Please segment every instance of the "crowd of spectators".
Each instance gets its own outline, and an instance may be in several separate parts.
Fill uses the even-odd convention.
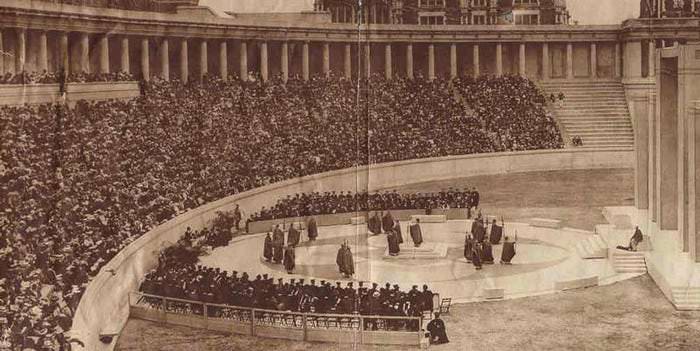
[[[402,291],[399,286],[388,283],[381,289],[376,282],[366,286],[361,281],[356,288],[351,281],[342,286],[341,282],[320,281],[318,285],[313,278],[306,284],[304,279],[284,281],[281,277],[277,281],[265,274],[251,278],[246,271],[240,274],[236,270],[230,273],[221,269],[197,265],[193,256],[201,251],[192,246],[192,241],[182,239],[166,253],[161,254],[158,267],[147,274],[140,288],[143,293],[167,297],[215,304],[283,311],[319,313],[376,315],[397,316],[421,316],[423,311],[433,311],[433,293],[426,285],[421,292],[416,285],[410,291]],[[213,316],[222,317],[216,308],[210,307],[208,312]],[[194,306],[189,306],[189,313],[203,313]],[[189,231],[186,236],[198,237],[198,233]]]
[[[154,0],[42,0],[42,1],[54,3],[79,6],[98,7],[137,11],[156,11],[160,12],[165,11],[171,8],[171,6],[165,6]],[[198,1],[189,1],[195,5]]]
[[[316,77],[308,82],[292,78],[288,83],[210,79],[201,84],[184,85],[176,81],[165,82],[156,79],[143,87],[143,97],[128,101],[79,102],[76,106],[50,105],[0,108],[0,323],[1,342],[10,344],[12,349],[31,348],[55,349],[66,341],[72,317],[86,287],[106,262],[139,236],[168,219],[213,200],[285,179],[369,163],[493,151],[561,147],[561,138],[551,122],[541,113],[538,97],[528,81],[512,77],[480,79],[476,81],[406,80],[384,81],[376,77],[363,82],[361,91],[352,81],[334,77]],[[501,98],[493,99],[480,89],[488,89]],[[520,101],[513,109],[504,101]],[[469,90],[481,98],[469,100]],[[451,93],[459,85],[462,94]]]
[[[476,188],[455,189],[451,188],[435,193],[400,193],[396,191],[378,192],[374,193],[362,192],[358,193],[333,191],[321,193],[317,192],[289,195],[285,198],[278,200],[276,204],[269,208],[262,207],[260,211],[252,214],[250,220],[255,221],[294,217],[343,213],[358,211],[394,210],[417,209],[441,209],[456,208],[471,209],[479,206],[480,195]]]

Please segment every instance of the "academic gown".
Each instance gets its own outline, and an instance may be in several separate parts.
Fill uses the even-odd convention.
[[[494,261],[491,243],[487,241],[486,240],[482,246],[481,255],[481,257],[482,263],[487,264],[492,264]]]
[[[294,270],[295,266],[295,255],[294,248],[292,247],[287,247],[284,251],[284,265],[287,272],[291,272]]]
[[[388,232],[392,230],[394,226],[394,221],[393,217],[390,212],[387,212],[382,218],[382,227],[384,232]]]
[[[480,268],[482,267],[481,256],[481,250],[479,246],[480,245],[473,245],[472,250],[472,262],[476,268]]]
[[[503,242],[503,247],[501,261],[508,263],[510,263],[512,259],[515,255],[516,253],[515,246],[515,242]]]
[[[349,247],[345,247],[343,254],[343,265],[345,274],[351,276],[355,273],[354,268],[354,263],[352,253]]]
[[[485,235],[485,230],[482,223],[478,220],[475,220],[472,224],[472,234],[475,242],[483,242]]]
[[[472,260],[473,240],[474,239],[468,238],[465,239],[464,250],[464,256],[468,262],[471,262]]]
[[[397,224],[393,227],[393,232],[396,234],[397,238],[399,244],[402,244],[404,242],[402,234],[401,227],[399,223],[395,223]]]
[[[500,243],[502,237],[503,227],[496,225],[492,225],[491,230],[490,236],[490,240],[491,244],[495,245]]]
[[[368,230],[373,234],[380,234],[382,226],[381,221],[378,215],[375,212],[375,215],[369,218],[368,221]]]
[[[289,232],[288,230],[287,241],[288,245],[295,246],[299,245],[300,237],[300,232],[296,229],[294,227],[290,227]]]
[[[266,260],[269,261],[273,258],[272,240],[270,236],[266,236],[264,243],[264,248],[263,255]]]
[[[388,246],[389,254],[398,254],[400,251],[400,249],[396,233],[392,231],[389,231],[387,237]]]
[[[284,243],[284,233],[277,227],[273,232],[272,245],[273,243],[273,253],[274,261],[278,263],[282,261],[283,257],[284,247],[283,249]]]
[[[317,224],[315,218],[311,218],[308,223],[307,226],[307,234],[310,241],[315,241],[318,235],[318,231]]]
[[[449,340],[446,334],[446,330],[444,322],[440,319],[432,319],[428,324],[427,329],[430,334],[430,338],[431,344],[439,344],[448,343]]]
[[[420,246],[421,245],[423,241],[421,228],[419,224],[417,223],[410,226],[410,234],[413,241],[416,246]]]

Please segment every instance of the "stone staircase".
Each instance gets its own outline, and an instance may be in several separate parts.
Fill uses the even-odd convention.
[[[673,298],[673,302],[675,306],[678,310],[700,310],[700,287],[673,287],[672,290]]]
[[[567,145],[571,146],[570,141],[575,135],[581,137],[583,143],[582,148],[627,148],[632,149],[634,145],[634,134],[623,85],[617,81],[548,81],[539,83],[549,101],[550,94],[557,96],[562,91],[565,96],[562,106],[558,107],[557,103],[549,104],[550,109],[558,121]]]
[[[607,258],[608,252],[608,247],[605,241],[598,235],[591,235],[585,239],[580,241],[576,244],[576,250],[580,257],[584,259],[600,259]]]
[[[613,264],[617,273],[646,273],[647,271],[645,258],[644,253],[640,252],[631,252],[615,249],[612,255]]]

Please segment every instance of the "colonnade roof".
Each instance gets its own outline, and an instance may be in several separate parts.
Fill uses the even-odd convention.
[[[700,19],[680,19],[660,20],[640,19],[628,20],[618,25],[439,25],[432,26],[414,25],[381,25],[359,26],[351,24],[331,23],[322,18],[323,13],[302,13],[259,15],[244,15],[232,17],[220,16],[209,8],[188,6],[179,8],[177,13],[155,13],[68,5],[32,0],[3,0],[0,6],[0,27],[18,27],[39,30],[120,34],[140,36],[254,40],[354,42],[359,38],[363,41],[376,42],[432,42],[436,43],[469,42],[586,42],[624,41],[652,38],[684,38],[690,40],[700,40]]]

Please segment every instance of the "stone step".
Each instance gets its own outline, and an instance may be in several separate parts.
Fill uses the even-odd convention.
[[[609,138],[618,138],[624,140],[634,140],[634,137],[629,137],[629,133],[622,132],[608,131],[603,131],[585,132],[575,131],[569,130],[569,134],[578,136],[585,140],[591,140]]]
[[[563,118],[568,117],[581,117],[585,116],[606,117],[621,117],[630,115],[626,110],[605,110],[585,109],[573,109],[557,111],[557,115]]]
[[[626,136],[631,134],[634,132],[632,130],[627,128],[623,129],[612,128],[600,127],[588,127],[584,128],[574,127],[565,124],[566,130],[570,133],[575,133],[580,136],[587,135],[596,135],[600,133],[610,135],[624,135]]]

